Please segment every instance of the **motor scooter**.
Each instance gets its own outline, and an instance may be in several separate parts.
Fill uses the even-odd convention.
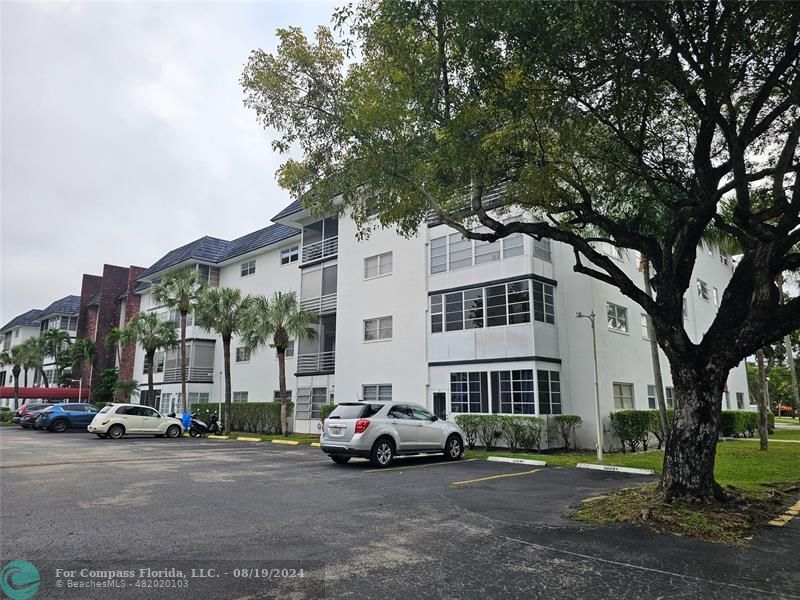
[[[207,423],[200,419],[197,413],[192,413],[191,424],[189,430],[190,437],[201,437],[207,434],[222,435],[222,429],[217,415],[213,413],[211,414]]]

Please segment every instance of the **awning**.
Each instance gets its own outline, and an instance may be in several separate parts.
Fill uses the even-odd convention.
[[[81,390],[78,388],[36,387],[19,387],[19,398],[23,399],[70,400],[88,399],[89,395],[89,388],[84,388]],[[0,387],[0,398],[14,398],[14,386],[10,387]],[[79,391],[81,392],[79,399]]]

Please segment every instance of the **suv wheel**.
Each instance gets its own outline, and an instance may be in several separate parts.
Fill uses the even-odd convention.
[[[58,419],[49,427],[52,432],[60,433],[64,432],[67,428],[67,422],[62,419]]]
[[[374,443],[371,453],[370,460],[373,465],[382,468],[390,465],[394,457],[394,446],[392,441],[387,438],[380,438]]]
[[[444,451],[444,455],[447,460],[459,460],[463,455],[463,445],[458,435],[451,435],[446,442]]]

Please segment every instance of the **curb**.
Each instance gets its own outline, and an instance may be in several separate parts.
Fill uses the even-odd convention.
[[[237,438],[233,438],[238,441],[255,442],[261,442],[262,440],[261,438],[249,437],[235,437]]]
[[[525,459],[495,456],[487,457],[487,461],[496,462],[501,462],[506,463],[527,465],[536,466],[546,466],[547,463],[544,461]]]
[[[229,436],[221,436],[213,435],[209,435],[208,434],[207,439],[213,439],[226,440],[230,439]]]
[[[309,445],[315,447],[319,447],[322,445],[318,442],[313,442]]]
[[[299,445],[300,442],[295,440],[290,440],[274,439],[270,442],[277,444],[289,445],[294,446]]]
[[[575,468],[594,470],[625,473],[647,475],[654,475],[654,471],[651,469],[643,469],[628,467],[623,467],[607,465],[603,465],[583,463],[578,463]]]

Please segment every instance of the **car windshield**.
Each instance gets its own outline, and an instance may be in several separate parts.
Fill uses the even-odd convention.
[[[353,403],[343,403],[336,406],[328,418],[351,419],[365,418],[375,414],[385,405],[381,404]]]

